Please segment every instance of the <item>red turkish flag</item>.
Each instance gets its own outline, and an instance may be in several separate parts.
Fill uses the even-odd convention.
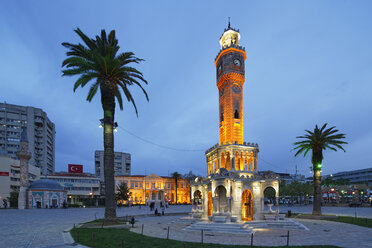
[[[68,164],[68,172],[71,173],[83,173],[83,165],[72,164]]]

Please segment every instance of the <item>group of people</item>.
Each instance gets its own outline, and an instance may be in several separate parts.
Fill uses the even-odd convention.
[[[163,202],[160,202],[161,215],[158,210],[158,209],[155,204],[155,202],[151,202],[149,205],[150,209],[150,211],[154,211],[154,215],[157,216],[164,215],[165,211],[165,208],[168,208],[168,204],[167,201],[164,205]]]

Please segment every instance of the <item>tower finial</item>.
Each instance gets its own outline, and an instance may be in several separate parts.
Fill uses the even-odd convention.
[[[231,28],[230,23],[230,17],[228,17],[228,29],[230,29]]]

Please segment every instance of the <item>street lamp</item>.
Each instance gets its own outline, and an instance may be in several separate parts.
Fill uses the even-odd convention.
[[[100,121],[99,128],[103,128],[105,123],[104,119],[103,118],[98,121]],[[119,131],[117,130],[118,124],[116,121],[113,125],[113,131],[115,132]]]

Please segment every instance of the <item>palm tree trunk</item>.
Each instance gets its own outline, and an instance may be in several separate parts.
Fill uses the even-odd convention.
[[[175,194],[176,192],[175,196],[176,195],[175,203],[177,206],[177,200],[178,198],[177,194],[178,184],[178,180],[179,179],[175,178]]]
[[[315,215],[321,215],[321,200],[322,196],[321,191],[321,174],[320,170],[316,168],[316,165],[314,165],[314,173],[313,177],[314,187],[314,197],[313,206],[313,210],[312,214]]]
[[[115,108],[115,101],[114,96],[112,90],[101,87],[101,97],[102,105],[104,113],[104,168],[105,202],[105,221],[110,222],[117,222],[116,210],[114,178],[114,139],[113,128]]]

